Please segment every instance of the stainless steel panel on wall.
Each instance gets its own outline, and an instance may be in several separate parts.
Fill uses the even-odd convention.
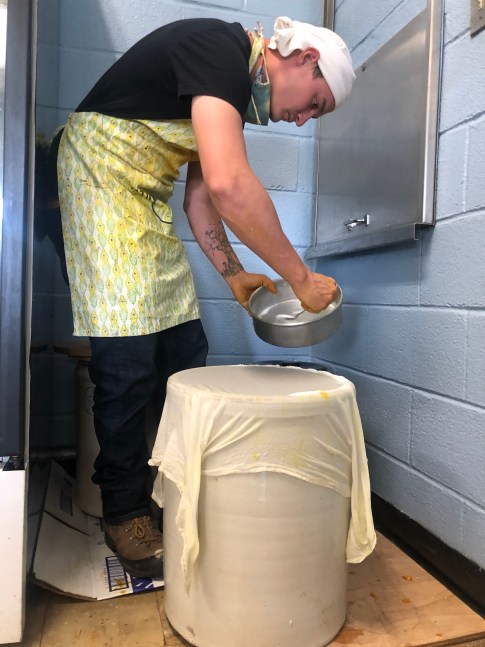
[[[440,0],[430,0],[427,9],[422,12],[356,71],[357,80],[351,96],[336,112],[323,118],[320,125],[317,210],[314,246],[307,251],[307,259],[380,246],[414,238],[416,225],[433,225],[439,97],[439,80],[441,63],[442,11]]]

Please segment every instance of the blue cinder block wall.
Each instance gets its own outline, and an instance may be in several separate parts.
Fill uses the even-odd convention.
[[[485,194],[482,171],[485,166],[485,32],[469,38],[469,1],[445,0],[445,40],[439,151],[436,227],[421,235],[418,243],[330,259],[319,259],[316,268],[337,278],[345,293],[344,326],[334,338],[316,347],[292,351],[272,347],[256,339],[249,319],[193,241],[182,212],[183,173],[172,201],[177,226],[190,256],[211,348],[210,363],[234,363],[279,358],[320,361],[355,382],[366,437],[373,490],[485,569],[485,346],[482,340],[485,335]],[[269,36],[276,15],[322,24],[322,0],[265,0],[213,0],[204,3],[185,0],[82,0],[39,0],[37,128],[49,137],[106,68],[137,39],[159,25],[181,18],[211,16],[237,21],[251,29],[259,19]],[[250,160],[274,201],[287,234],[301,255],[312,242],[316,175],[316,144],[314,123],[298,129],[290,125],[274,124],[266,128],[247,127],[246,138]],[[57,447],[75,442],[75,386],[73,361],[48,351],[33,358],[32,444]],[[336,0],[336,30],[350,46],[357,67],[425,7],[424,0]],[[34,341],[51,344],[72,334],[69,298],[49,241],[35,244],[34,297]],[[263,263],[231,237],[242,261],[249,271],[267,271]]]
[[[335,276],[345,293],[344,326],[334,338],[314,349],[314,356],[355,382],[366,438],[373,491],[480,566],[485,567],[485,183],[485,31],[470,37],[470,3],[459,0],[444,0],[445,22],[435,227],[419,235],[420,240],[414,244],[318,261],[318,270]],[[340,0],[336,17],[336,29],[350,46],[356,68],[426,6],[424,0],[378,2],[371,0]]]

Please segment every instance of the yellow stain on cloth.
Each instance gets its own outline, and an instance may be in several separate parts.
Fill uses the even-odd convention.
[[[318,396],[326,400],[330,399],[330,396],[328,392],[320,390],[321,391],[308,391],[296,392],[289,395],[292,397],[305,397],[312,398],[316,396]]]

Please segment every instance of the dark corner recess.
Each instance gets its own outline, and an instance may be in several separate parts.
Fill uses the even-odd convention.
[[[416,522],[377,495],[372,492],[372,506],[375,528],[405,552],[481,616],[485,618],[485,570],[443,542]]]

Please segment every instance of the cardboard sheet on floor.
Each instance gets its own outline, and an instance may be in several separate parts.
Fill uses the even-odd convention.
[[[34,558],[32,572],[33,580],[44,587],[69,596],[83,599],[98,600],[142,592],[164,586],[163,580],[154,580],[146,578],[135,578],[127,574],[116,557],[105,544],[101,520],[86,514],[77,506],[74,496],[75,480],[56,463],[51,464],[44,506]]]

